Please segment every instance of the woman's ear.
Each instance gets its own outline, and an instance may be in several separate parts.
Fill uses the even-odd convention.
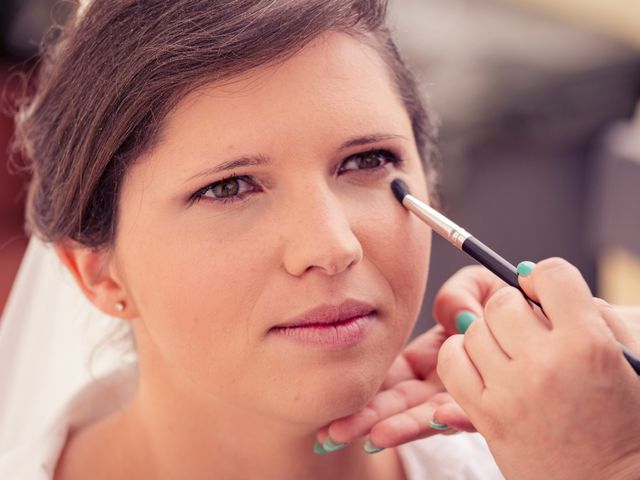
[[[76,242],[66,240],[55,245],[56,254],[71,273],[78,285],[90,302],[107,315],[129,319],[137,316],[132,300],[120,279],[114,274],[114,270],[111,266],[112,258],[110,249],[92,249],[81,245]]]

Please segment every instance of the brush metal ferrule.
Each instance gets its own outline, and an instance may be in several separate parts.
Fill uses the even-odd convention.
[[[472,235],[462,228],[433,208],[411,195],[406,195],[403,200],[403,205],[415,214],[432,228],[438,234],[449,241],[452,244],[459,249],[462,249],[462,244]]]

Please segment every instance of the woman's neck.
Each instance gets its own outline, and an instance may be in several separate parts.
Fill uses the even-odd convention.
[[[209,398],[205,404],[199,400],[189,401],[166,386],[166,380],[142,374],[140,378],[144,378],[136,395],[127,408],[88,427],[69,441],[56,475],[56,479],[85,478],[87,471],[97,480],[96,472],[104,473],[104,478],[205,479],[279,480],[318,479],[404,479],[402,466],[395,450],[390,449],[371,456],[362,451],[363,441],[356,442],[341,451],[320,455],[314,454],[315,431],[229,405],[217,404]]]

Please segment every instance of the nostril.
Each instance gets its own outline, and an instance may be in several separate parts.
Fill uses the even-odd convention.
[[[291,275],[300,276],[311,271],[333,276],[349,269],[360,261],[362,257],[362,246],[359,239],[355,234],[343,209],[332,206],[334,202],[330,200],[321,201],[317,199],[311,203],[307,197],[308,207],[299,215],[283,217],[283,263],[286,271]]]

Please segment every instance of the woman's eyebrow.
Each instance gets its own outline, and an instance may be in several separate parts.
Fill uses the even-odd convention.
[[[240,167],[253,166],[258,166],[267,164],[271,161],[266,156],[260,154],[252,156],[244,156],[227,161],[215,166],[202,171],[188,178],[186,182],[189,182],[197,178],[214,175],[228,170],[232,170]]]
[[[352,138],[346,141],[340,146],[340,151],[354,146],[360,146],[379,142],[391,139],[397,139],[399,138],[407,140],[407,138],[401,135],[395,134],[372,134],[368,135],[360,136]]]

